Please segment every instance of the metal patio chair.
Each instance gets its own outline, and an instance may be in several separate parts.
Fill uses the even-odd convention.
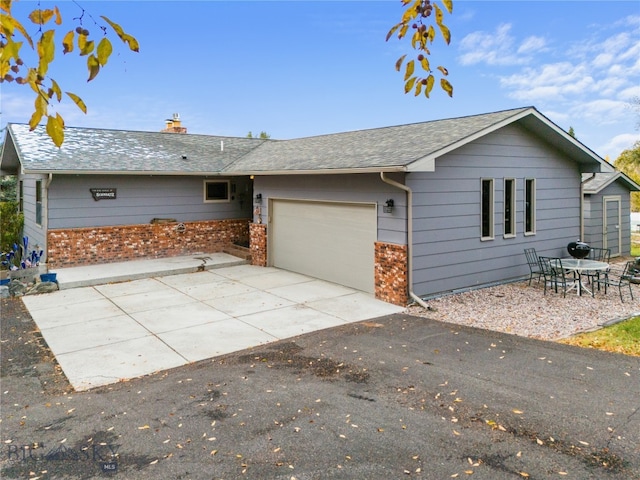
[[[608,263],[610,262],[610,256],[611,252],[609,248],[592,247],[587,258],[591,260],[600,261]],[[601,277],[606,276],[606,271],[596,271],[594,272],[587,272],[584,274],[587,278],[589,283],[592,285],[596,284],[599,291],[601,285],[596,283]]]
[[[567,277],[560,258],[552,257],[539,257],[540,266],[544,280],[544,293],[546,296],[547,285],[551,286],[558,294],[558,288],[562,288],[563,297],[566,297],[566,293],[569,287],[573,286],[575,279]]]
[[[531,282],[534,277],[538,277],[538,283],[543,275],[538,256],[535,248],[528,248],[524,250],[526,258],[530,271],[529,281],[529,285],[531,285]]]
[[[594,280],[600,289],[600,285],[604,285],[604,292],[607,293],[607,287],[617,287],[620,295],[621,302],[624,302],[622,291],[624,287],[628,287],[629,289],[631,300],[634,298],[631,286],[633,277],[633,269],[635,262],[634,260],[626,262],[622,270],[616,268],[612,268],[607,271],[598,279]]]

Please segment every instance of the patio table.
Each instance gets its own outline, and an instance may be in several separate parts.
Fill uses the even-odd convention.
[[[578,295],[582,296],[582,291],[585,290],[593,296],[595,293],[587,288],[582,281],[582,274],[608,270],[610,267],[609,263],[587,259],[565,258],[561,258],[563,269],[573,272],[577,275],[577,277],[571,289],[576,288]]]

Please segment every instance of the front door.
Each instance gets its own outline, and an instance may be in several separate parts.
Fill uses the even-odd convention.
[[[603,247],[610,249],[612,257],[621,255],[621,245],[622,241],[621,234],[621,196],[603,196]]]

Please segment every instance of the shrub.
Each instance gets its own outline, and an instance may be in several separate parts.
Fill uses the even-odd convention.
[[[18,212],[18,202],[10,201],[5,202],[0,202],[0,251],[7,252],[12,249],[13,244],[21,244],[21,240],[24,221],[23,213]]]

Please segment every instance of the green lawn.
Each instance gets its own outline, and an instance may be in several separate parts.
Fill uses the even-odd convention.
[[[592,332],[580,334],[566,339],[560,340],[560,343],[621,353],[629,355],[640,356],[640,317],[635,317],[626,321]]]

